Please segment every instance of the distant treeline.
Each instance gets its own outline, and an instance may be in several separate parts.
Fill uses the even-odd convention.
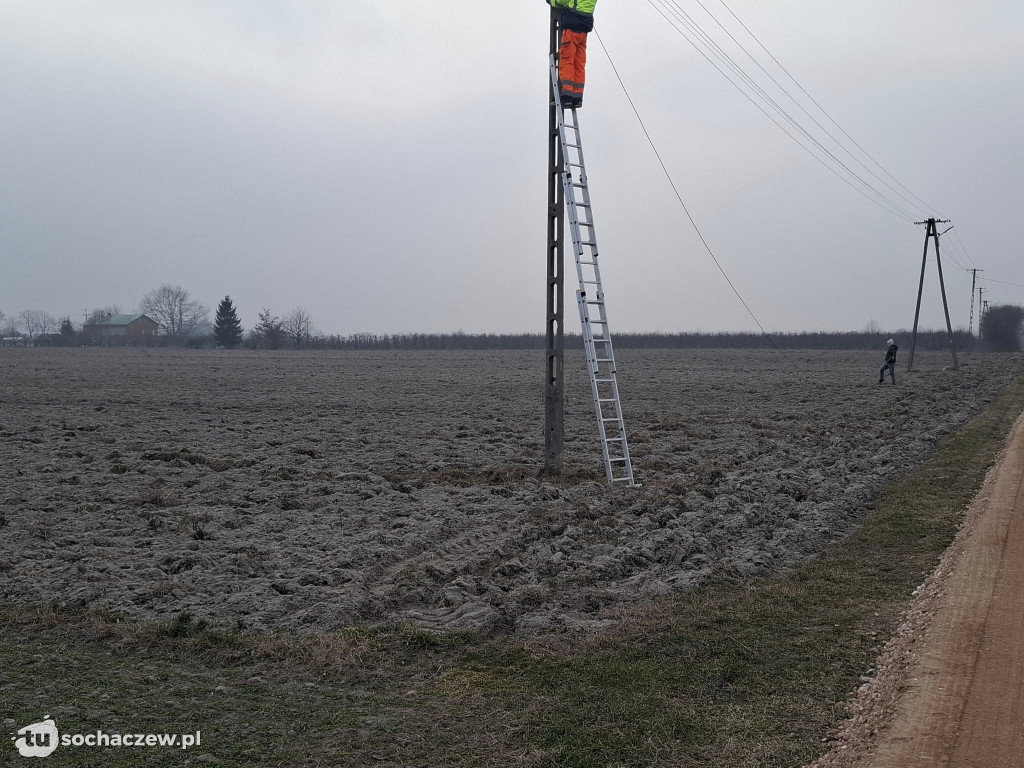
[[[892,336],[903,351],[909,351],[911,331],[901,330],[886,333],[868,332],[808,332],[771,334],[771,340],[758,333],[709,333],[695,332],[673,333],[613,333],[614,344],[621,349],[771,349],[775,345],[784,350],[884,350],[886,340]],[[471,334],[457,332],[440,334],[393,334],[309,335],[298,344],[292,339],[284,339],[274,348],[348,350],[545,350],[545,337],[540,334]],[[157,336],[143,339],[114,337],[102,340],[101,344],[158,347],[214,348],[217,344],[213,336],[174,337]],[[25,337],[8,339],[0,338],[0,346],[79,346],[89,342],[76,333],[66,334],[43,334],[33,339]],[[948,335],[941,331],[923,331],[918,334],[917,350],[948,351]],[[976,348],[1002,350],[999,345],[984,343],[965,331],[956,331],[955,336],[958,351],[969,352]],[[569,349],[581,347],[580,334],[566,333],[565,345]],[[242,346],[251,349],[261,349],[258,340],[250,338]]]
[[[828,350],[884,350],[887,339],[893,337],[901,348],[909,349],[911,331],[902,330],[888,333],[866,332],[808,332],[771,334],[771,340],[758,333],[615,333],[613,339],[617,348],[672,349],[771,349],[774,344],[783,349]],[[545,335],[538,334],[469,334],[458,332],[445,334],[381,334],[325,335],[312,337],[304,346],[313,349],[366,350],[544,350],[546,345]],[[942,331],[923,331],[918,334],[917,349],[940,351],[948,348],[948,335]],[[974,347],[976,337],[964,331],[956,331],[955,338],[958,350],[969,351]],[[580,346],[579,334],[566,334],[566,347]]]

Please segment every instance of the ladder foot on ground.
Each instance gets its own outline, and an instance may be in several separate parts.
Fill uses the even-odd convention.
[[[607,479],[613,485],[636,486],[625,428],[617,379],[615,360],[599,266],[597,240],[584,160],[578,113],[575,108],[563,109],[560,101],[556,59],[552,57],[550,63],[556,114],[564,169],[562,177],[566,211],[573,249],[579,286],[577,300],[587,363]],[[586,286],[596,286],[593,293],[597,298],[588,298]],[[587,229],[586,240],[581,233],[583,227]],[[599,326],[600,333],[594,334],[594,325]],[[572,169],[577,169],[578,177],[574,178]]]

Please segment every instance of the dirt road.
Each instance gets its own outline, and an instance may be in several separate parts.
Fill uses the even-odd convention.
[[[962,550],[940,582],[936,611],[908,672],[907,687],[889,727],[883,729],[873,757],[860,764],[874,768],[940,768],[1019,768],[1024,765],[1024,417],[1016,423],[1003,461],[979,501],[982,507],[969,517]]]

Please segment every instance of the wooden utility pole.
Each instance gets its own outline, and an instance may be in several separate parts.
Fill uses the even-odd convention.
[[[969,334],[973,333],[974,297],[977,275],[977,273],[982,272],[983,270],[975,268],[966,270],[972,273],[971,304],[969,327]],[[980,298],[979,296],[979,333],[980,331]]]
[[[948,223],[948,220],[939,220],[930,218],[924,221],[914,223],[919,225],[923,224],[927,225],[920,278],[916,306],[911,347],[908,360],[908,373],[912,368],[916,343],[920,310],[927,257],[929,238],[934,238],[937,265],[946,324],[953,357],[953,370],[960,370],[955,345],[955,341],[949,315],[939,248],[939,234],[937,230],[937,223]]]
[[[549,104],[548,189],[546,307],[545,431],[544,473],[550,475],[561,474],[563,463],[563,433],[564,403],[563,396],[564,328],[564,215],[565,205],[561,177],[564,169],[556,113],[556,103],[552,78],[548,75]],[[557,60],[560,32],[556,10],[551,8],[549,53]]]

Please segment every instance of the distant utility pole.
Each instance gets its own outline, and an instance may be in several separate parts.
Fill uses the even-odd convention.
[[[969,334],[973,333],[974,297],[977,275],[979,272],[983,272],[983,270],[974,268],[966,270],[972,273],[971,304],[969,327]],[[979,332],[980,330],[980,314],[979,316]],[[979,302],[979,314],[980,312],[980,300]]]
[[[938,220],[934,218],[930,218],[924,221],[914,223],[918,225],[927,224],[927,229],[925,238],[923,256],[915,314],[912,339],[907,368],[908,372],[912,370],[915,349],[926,264],[929,238],[934,238],[937,265],[946,324],[952,351],[953,363],[953,370],[959,370],[959,367],[954,338],[949,315],[939,249],[939,234],[937,230],[937,223],[948,223],[948,220]]]
[[[547,232],[545,418],[544,473],[550,475],[560,475],[563,464],[563,429],[564,407],[563,395],[564,329],[564,245],[563,241],[565,202],[561,179],[564,168],[556,111],[556,100],[552,80],[548,75],[549,106],[548,149],[548,199]],[[552,6],[550,25],[549,55],[557,57],[560,40],[560,33],[557,14]]]
[[[978,286],[977,290],[978,296],[979,325],[979,338],[981,333],[982,313],[982,295],[985,290],[982,286]]]

